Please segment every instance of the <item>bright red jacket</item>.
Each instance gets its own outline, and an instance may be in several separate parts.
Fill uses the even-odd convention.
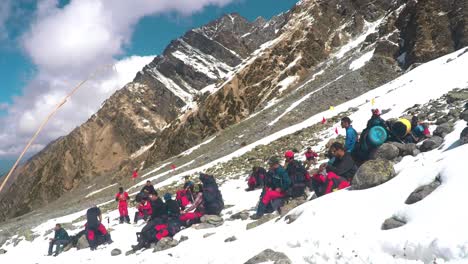
[[[150,202],[146,201],[144,201],[138,205],[138,209],[139,213],[140,216],[144,216],[144,211],[146,211],[148,216],[152,214],[152,208]]]
[[[314,174],[313,179],[320,183],[324,185],[324,193],[322,194],[328,194],[337,190],[340,190],[346,188],[350,186],[350,184],[347,180],[342,177],[339,176],[332,172],[328,172],[326,178],[324,175],[320,174]]]
[[[306,151],[305,154],[306,159],[309,160],[313,160],[313,159],[318,157],[318,154],[316,152],[312,151],[308,152],[310,151]]]
[[[122,193],[118,192],[120,193],[117,193],[115,197],[117,202],[119,202],[119,206],[123,206],[125,205],[126,207],[127,203],[128,199],[129,201],[129,196],[127,192]]]

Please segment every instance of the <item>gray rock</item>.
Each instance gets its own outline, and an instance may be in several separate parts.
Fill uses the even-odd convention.
[[[216,233],[207,233],[203,235],[203,238],[206,238],[215,234]]]
[[[396,173],[393,166],[393,163],[387,160],[381,159],[371,160],[364,163],[357,171],[352,183],[354,190],[358,190],[370,188],[374,187],[386,182],[396,176]]]
[[[435,181],[430,184],[418,187],[417,189],[410,194],[405,203],[408,204],[413,204],[422,200],[429,195],[442,184],[439,179],[436,179]]]
[[[234,236],[232,236],[224,240],[224,242],[232,242],[238,239]]]
[[[134,250],[130,250],[126,252],[125,255],[126,256],[128,256],[136,253],[135,252]]]
[[[116,248],[117,249],[113,249],[111,252],[111,256],[117,256],[123,253],[122,252],[121,250]]]
[[[466,110],[461,113],[459,117],[461,117],[459,118],[465,121],[468,122],[468,109]]]
[[[263,216],[259,219],[253,222],[247,224],[246,229],[248,230],[259,226],[269,221],[278,216],[277,214],[271,213],[273,214],[268,214]]]
[[[388,143],[391,144],[395,146],[399,149],[399,156],[405,156],[410,155],[415,156],[419,154],[420,152],[418,149],[416,144],[412,143],[408,144],[404,144],[396,142],[392,142]]]
[[[457,91],[453,91],[448,93],[447,96],[447,101],[449,104],[453,103],[457,101],[468,100],[468,90],[461,90]]]
[[[216,227],[221,226],[224,222],[223,218],[219,216],[215,215],[205,215],[200,218],[201,223],[205,223],[210,224]]]
[[[460,137],[460,141],[461,145],[466,144],[468,143],[468,127],[466,127],[461,133]]]
[[[174,247],[178,245],[179,243],[178,241],[170,237],[165,237],[156,243],[156,247],[155,245],[153,252],[157,252],[169,249]]]
[[[235,220],[241,219],[242,220],[247,220],[249,217],[249,212],[245,210],[243,211],[242,211],[232,215],[230,218],[230,219]]]
[[[373,159],[383,159],[391,161],[398,157],[400,153],[400,151],[398,147],[394,145],[389,143],[386,143],[381,146],[373,153],[372,158]]]
[[[292,261],[285,254],[281,252],[277,252],[270,249],[266,249],[243,264],[256,264],[265,262],[269,262],[273,261],[274,264],[292,264]]]
[[[8,239],[8,237],[4,235],[0,234],[0,246],[4,246],[3,245]]]
[[[8,252],[4,249],[0,249],[0,255],[5,254]]]
[[[400,227],[405,225],[406,223],[405,221],[398,219],[394,217],[388,219],[386,219],[382,225],[381,229],[384,230],[388,230]]]
[[[453,125],[452,125],[448,123],[444,123],[438,126],[437,127],[433,133],[434,136],[438,136],[442,138],[443,138],[448,134],[453,131]]]
[[[193,225],[192,227],[198,230],[205,229],[213,228],[217,227],[211,224],[205,223],[201,223],[199,224]]]
[[[434,136],[424,141],[420,148],[421,152],[425,152],[433,150],[439,147],[443,142],[443,138],[442,138],[438,136]]]
[[[76,246],[78,250],[88,248],[89,246],[88,240],[87,239],[85,235],[82,235],[78,240],[77,244]]]
[[[187,236],[181,236],[179,240],[179,244],[180,243],[189,239]]]

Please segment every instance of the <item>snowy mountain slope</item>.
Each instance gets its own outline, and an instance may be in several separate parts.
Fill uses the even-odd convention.
[[[15,247],[11,244],[3,246],[8,252],[0,257],[2,261],[14,261],[20,259],[25,263],[82,263],[104,261],[140,263],[158,262],[163,263],[187,263],[196,260],[202,263],[243,263],[261,251],[268,248],[285,253],[294,263],[433,263],[466,263],[468,241],[461,231],[468,220],[468,215],[456,205],[466,197],[465,187],[468,181],[464,174],[463,162],[468,152],[468,145],[457,146],[456,142],[466,122],[457,122],[454,132],[447,136],[441,148],[413,157],[406,157],[395,166],[398,176],[383,185],[363,191],[341,191],[306,203],[289,213],[301,216],[290,225],[283,221],[272,221],[250,230],[246,230],[247,221],[226,221],[222,227],[204,230],[186,229],[175,237],[188,236],[188,240],[169,250],[157,253],[146,251],[129,256],[110,257],[110,250],[117,247],[125,251],[136,239],[134,235],[141,227],[118,225],[112,222],[114,244],[96,252],[72,250],[56,258],[42,257],[48,244],[43,235],[57,222],[70,222],[82,215],[84,211],[58,219],[53,219],[32,230],[39,236],[32,242],[22,241]],[[312,116],[301,123],[278,132],[211,164],[219,166],[261,144],[267,144],[319,122],[323,116],[328,118],[351,107],[359,108],[351,116],[357,129],[361,131],[369,116],[371,105],[369,100],[376,97],[376,106],[382,109],[391,109],[383,118],[400,117],[405,110],[416,104],[424,104],[456,88],[468,88],[468,78],[464,72],[468,65],[468,53],[465,49],[422,65],[397,79],[335,108]],[[259,191],[245,193],[244,173],[240,179],[229,180],[221,186],[226,205],[235,205],[224,211],[225,219],[232,213],[253,208],[258,200]],[[421,202],[405,206],[404,201],[413,190],[434,180],[436,176],[441,176],[442,184],[436,191]],[[385,231],[380,230],[383,221],[394,215],[404,218],[408,223],[401,228]],[[186,172],[159,185],[162,187],[180,179]],[[332,129],[327,128],[323,142],[334,136]],[[104,216],[114,220],[119,213],[115,210]],[[238,238],[235,242],[225,243],[225,239],[234,235]],[[209,169],[202,167],[189,173]],[[31,258],[24,258],[24,252],[28,252]],[[206,238],[202,237],[208,233],[216,233]],[[84,222],[78,221],[74,225],[81,226]]]

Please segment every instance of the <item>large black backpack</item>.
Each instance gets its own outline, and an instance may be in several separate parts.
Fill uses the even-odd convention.
[[[294,160],[293,163],[288,166],[287,169],[288,174],[291,180],[291,187],[289,191],[291,197],[298,197],[304,195],[306,184],[307,186],[307,176],[308,172],[301,162]]]
[[[224,208],[224,202],[221,193],[215,180],[213,176],[205,174],[200,174],[200,179],[203,185],[203,199],[205,211],[205,214],[210,215],[219,215]]]

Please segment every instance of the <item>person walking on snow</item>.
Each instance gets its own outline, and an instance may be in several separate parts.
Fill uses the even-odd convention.
[[[261,218],[264,214],[266,209],[270,202],[274,200],[282,198],[286,196],[289,187],[291,182],[287,172],[279,163],[279,159],[276,157],[271,157],[268,163],[270,167],[268,173],[268,177],[267,177],[270,181],[268,185],[265,189],[258,206],[256,214],[252,215],[251,218],[255,220]]]
[[[123,222],[130,223],[130,219],[128,213],[128,205],[127,201],[129,200],[129,196],[127,192],[124,191],[123,187],[119,187],[119,192],[115,195],[115,199],[118,203],[118,208],[120,216],[120,224],[125,223]]]
[[[351,153],[352,153],[355,147],[358,138],[356,130],[353,128],[351,124],[352,122],[349,117],[343,117],[341,120],[341,127],[345,129],[346,131],[345,148],[346,152]]]
[[[57,256],[61,251],[61,247],[62,247],[69,243],[70,239],[70,238],[67,232],[62,228],[61,224],[56,224],[54,231],[55,231],[54,238],[51,238],[50,240],[48,252],[48,256],[52,256],[53,246],[56,245],[56,248],[54,256]]]

